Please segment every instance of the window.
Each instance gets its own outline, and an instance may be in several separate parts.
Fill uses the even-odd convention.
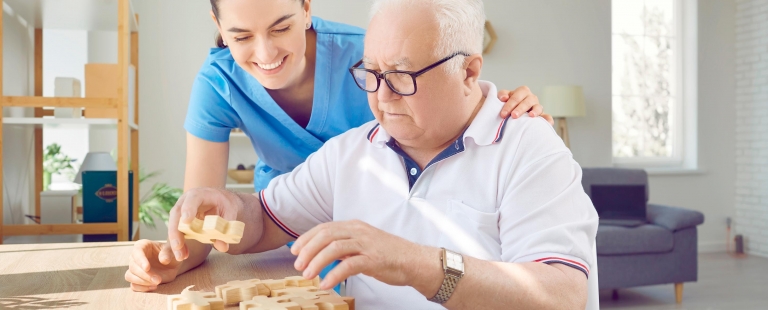
[[[649,168],[658,167],[695,168],[695,117],[696,47],[695,0],[612,0],[612,144],[613,160],[615,164]]]

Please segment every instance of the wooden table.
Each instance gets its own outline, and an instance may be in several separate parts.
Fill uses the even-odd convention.
[[[234,280],[257,279],[275,279],[301,274],[293,268],[294,257],[285,247],[265,253],[241,255],[230,255],[213,250],[207,261],[197,268],[182,275],[172,282],[160,286],[155,292],[141,293],[132,291],[124,277],[133,242],[101,243],[29,244],[23,245],[0,245],[0,309],[166,309],[166,296],[180,293],[186,286],[195,285],[194,290],[213,291],[215,286]],[[226,309],[239,309],[236,305]]]

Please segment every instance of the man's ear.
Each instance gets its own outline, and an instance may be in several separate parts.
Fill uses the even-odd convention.
[[[465,95],[469,95],[473,90],[476,84],[479,79],[481,73],[483,61],[483,57],[479,54],[477,54],[466,57],[464,62],[465,66],[463,69],[465,73],[465,78],[463,82],[465,87]]]

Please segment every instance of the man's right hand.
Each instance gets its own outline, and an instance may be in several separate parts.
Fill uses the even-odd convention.
[[[168,234],[168,242],[175,258],[179,262],[189,258],[189,249],[185,243],[185,238],[183,233],[178,230],[178,226],[180,222],[187,224],[192,222],[195,217],[202,220],[208,215],[217,215],[229,221],[238,219],[244,209],[243,202],[236,194],[222,189],[208,188],[198,188],[189,190],[183,194],[171,210],[169,215]],[[214,247],[221,252],[227,252],[229,249],[229,245],[223,241],[215,240]]]
[[[132,290],[142,292],[146,292],[155,290],[159,284],[173,281],[179,273],[181,263],[174,259],[171,248],[167,243],[145,240],[140,240],[135,243],[129,262],[129,267],[125,274],[125,280],[131,283]]]

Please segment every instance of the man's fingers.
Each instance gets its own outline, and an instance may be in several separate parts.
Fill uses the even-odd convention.
[[[156,285],[150,281],[148,281],[132,273],[130,269],[125,271],[125,280],[130,283],[145,286],[151,286]]]
[[[358,274],[363,273],[363,269],[366,264],[366,258],[362,256],[353,256],[344,260],[330,271],[322,281],[319,288],[323,290],[331,289],[349,277]]]
[[[316,226],[317,229],[320,225],[321,226],[319,230],[313,234],[308,236],[306,234],[301,236],[293,246],[292,251],[297,257],[294,267],[298,270],[304,270],[309,262],[324,248],[333,241],[351,238],[349,231],[344,225],[338,225],[338,223],[349,223],[347,222],[338,222],[336,223],[327,223]],[[296,251],[293,247],[297,247]]]
[[[318,253],[308,264],[304,271],[303,276],[308,279],[313,278],[318,275],[323,268],[328,265],[337,260],[358,254],[363,250],[361,245],[358,241],[351,239],[347,239],[343,240],[337,240],[332,242]]]

